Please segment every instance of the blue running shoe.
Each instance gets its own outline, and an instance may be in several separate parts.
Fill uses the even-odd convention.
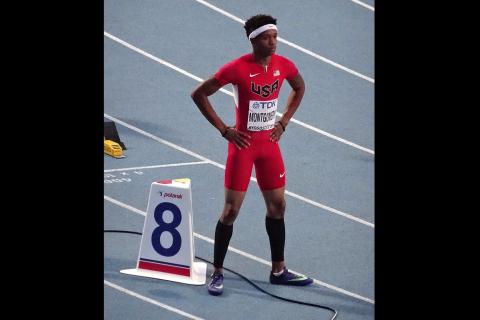
[[[309,285],[313,283],[313,279],[307,277],[294,274],[288,271],[288,270],[285,266],[282,274],[278,276],[275,276],[272,271],[270,274],[270,283],[273,284],[282,285],[303,286]]]
[[[211,280],[208,286],[208,292],[212,295],[217,296],[222,294],[223,292],[223,281],[224,277],[223,274],[217,273],[212,273],[211,278]]]

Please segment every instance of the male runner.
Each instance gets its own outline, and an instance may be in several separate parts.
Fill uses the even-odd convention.
[[[253,52],[242,56],[224,65],[212,76],[199,85],[191,94],[192,99],[205,117],[220,133],[229,142],[224,184],[225,188],[225,204],[215,230],[214,257],[214,271],[211,276],[211,280],[207,287],[210,294],[219,296],[223,291],[223,264],[233,230],[233,223],[238,215],[247,190],[253,165],[255,165],[256,177],[266,203],[266,218],[265,222],[271,250],[272,268],[269,281],[273,284],[305,286],[311,284],[314,280],[293,274],[286,268],[284,260],[285,232],[284,218],[286,202],[284,197],[285,183],[285,169],[278,143],[290,120],[301,102],[305,88],[304,82],[294,63],[284,57],[275,54],[277,39],[276,19],[268,15],[261,14],[252,17],[246,21],[244,28],[253,48]],[[236,110],[236,125],[231,127],[226,125],[215,112],[208,98],[227,83],[232,83]],[[278,95],[285,78],[292,88],[282,117],[277,122],[275,116],[278,105]]]

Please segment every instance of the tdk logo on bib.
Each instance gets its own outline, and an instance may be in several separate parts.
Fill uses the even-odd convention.
[[[275,111],[276,109],[277,100],[273,100],[271,101],[250,101],[251,105],[252,108],[255,109],[261,108],[262,110],[267,109],[271,109],[269,108],[275,107]]]

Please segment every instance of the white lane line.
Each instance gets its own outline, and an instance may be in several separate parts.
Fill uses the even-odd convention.
[[[368,148],[359,145],[345,139],[339,137],[327,132],[300,121],[293,118],[290,118],[292,122],[300,125],[301,126],[326,136],[332,139],[351,146],[358,149],[374,155],[374,151]],[[284,113],[277,112],[276,115],[281,117]]]
[[[285,194],[293,197],[300,200],[318,207],[349,219],[355,221],[373,228],[376,226],[372,223],[351,215],[333,208],[322,204],[292,192],[287,190],[285,190]]]
[[[134,167],[125,168],[113,169],[108,169],[104,170],[104,173],[122,171],[141,170],[145,169],[162,168],[169,167],[186,166],[191,165],[206,164],[209,162],[203,161],[199,161],[201,162],[196,162],[176,163],[171,164],[155,165],[150,166]]]
[[[344,66],[329,59],[319,55],[313,52],[294,43],[280,37],[277,37],[277,40],[286,44],[313,57],[329,64],[342,70],[361,78],[370,82],[374,84],[374,79],[370,77],[364,75],[351,69]],[[209,3],[203,0],[193,0],[225,16],[244,25],[245,21],[236,16]]]
[[[199,154],[168,141],[160,138],[154,135],[136,127],[118,119],[109,115],[104,113],[104,117],[109,119],[132,130],[144,135],[156,141],[178,150],[217,167],[225,170],[225,165],[220,164]],[[353,221],[358,222],[367,226],[374,228],[374,224],[359,218],[352,215],[330,207],[297,194],[287,190],[284,190],[286,194],[308,203],[312,205],[344,217]],[[249,180],[257,182],[256,178],[252,177]]]
[[[358,299],[364,301],[374,304],[374,300],[364,297],[360,295],[335,286],[319,280],[317,279],[313,279],[316,284],[326,287],[330,289],[341,293]],[[229,245],[228,250],[229,250],[250,259],[271,267],[271,262],[233,247]],[[104,199],[113,203],[121,207],[141,215],[145,217],[147,213],[122,202],[112,198],[104,195]],[[194,232],[194,236],[209,243],[214,244],[214,240],[210,238]],[[289,269],[289,271],[299,275],[305,276],[305,275],[296,271]]]
[[[129,295],[144,301],[160,307],[175,313],[183,316],[190,319],[199,320],[204,320],[204,319],[186,312],[171,306],[165,304],[147,297],[133,291],[127,289],[111,282],[104,280],[104,284],[112,288]]]
[[[375,11],[373,6],[371,6],[362,2],[358,0],[351,0],[351,1],[364,7],[372,11]]]
[[[117,200],[105,195],[104,196],[104,200],[106,200],[121,207],[129,210],[145,217],[146,216],[146,212],[143,211],[134,207]]]
[[[189,72],[174,65],[147,52],[134,46],[129,43],[114,36],[104,31],[104,35],[109,38],[142,55],[168,67],[182,74],[199,82],[205,81],[203,79],[190,73]],[[360,150],[365,151],[369,153],[374,154],[373,150],[366,148],[342,138],[336,136],[313,126],[300,121],[293,118],[291,118],[291,121],[305,128],[321,134],[326,136],[337,141],[341,142],[356,148]],[[233,92],[221,88],[220,91],[224,93],[233,97]],[[277,112],[276,115],[278,116],[282,116],[282,113]]]
[[[104,117],[113,121],[130,129],[148,137],[156,141],[166,145],[172,148],[192,156],[203,161],[218,167],[225,170],[225,166],[218,163],[200,155],[194,152],[182,147],[168,141],[160,138],[143,130],[136,127],[118,119],[105,113],[104,112]]]

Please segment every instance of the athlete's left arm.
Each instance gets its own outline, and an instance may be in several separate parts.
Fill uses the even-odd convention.
[[[300,104],[304,94],[305,90],[305,84],[299,72],[296,77],[290,80],[286,79],[290,85],[292,89],[287,100],[287,104],[282,116],[279,120],[275,125],[274,129],[271,134],[270,137],[272,141],[278,141],[285,130],[290,120],[298,108]]]

